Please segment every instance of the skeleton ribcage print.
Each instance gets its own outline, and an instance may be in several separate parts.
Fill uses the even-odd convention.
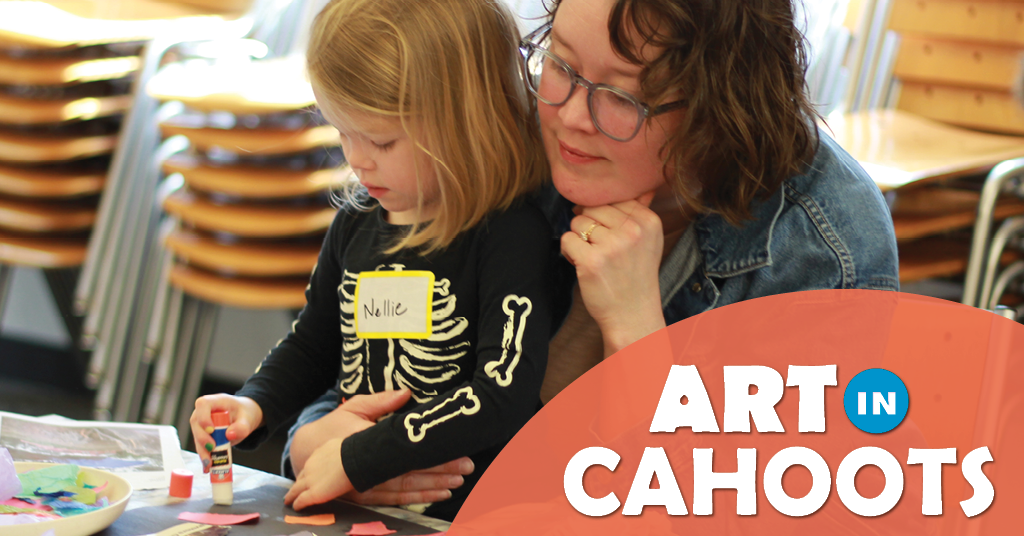
[[[461,336],[468,326],[467,318],[454,316],[456,296],[450,292],[450,283],[448,279],[435,280],[433,286],[432,317],[432,335],[425,339],[372,339],[356,338],[355,319],[355,293],[358,274],[346,270],[338,290],[340,309],[340,320],[343,344],[340,389],[347,397],[361,392],[376,392],[407,388],[417,402],[427,402],[448,387],[446,383],[462,371],[458,362],[472,350],[470,341]],[[402,265],[387,265],[377,269],[402,270]],[[382,370],[383,374],[371,372]]]

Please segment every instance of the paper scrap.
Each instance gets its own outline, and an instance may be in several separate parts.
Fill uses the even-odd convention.
[[[22,492],[16,496],[21,498],[36,499],[36,493],[52,493],[61,492],[68,488],[76,486],[79,469],[76,465],[61,464],[31,471],[18,475],[22,485]]]
[[[22,491],[22,486],[17,476],[16,470],[11,455],[7,449],[0,447],[0,501],[5,501],[10,499]]]
[[[389,529],[380,521],[373,521],[375,522],[353,524],[351,529],[346,533],[350,536],[383,536],[397,532],[397,531]]]
[[[307,516],[294,516],[286,515],[284,518],[285,523],[294,524],[320,526],[326,526],[335,524],[336,521],[334,513],[325,513],[327,514],[322,514]]]
[[[52,519],[30,514],[18,513],[20,514],[8,514],[0,515],[0,526],[11,525],[16,525],[49,521]],[[57,516],[55,516],[56,519],[61,519]]]
[[[240,514],[221,514],[207,513],[183,512],[178,515],[178,520],[187,521],[209,525],[233,525],[245,523],[260,519],[260,513]]]

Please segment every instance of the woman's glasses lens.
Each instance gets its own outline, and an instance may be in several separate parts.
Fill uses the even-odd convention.
[[[632,138],[636,133],[640,124],[640,112],[638,104],[630,96],[608,87],[599,86],[594,89],[589,103],[591,115],[598,129],[613,139],[624,140]],[[564,104],[570,96],[573,90],[575,73],[563,62],[551,54],[541,49],[532,48],[526,58],[527,78],[531,91],[545,104],[556,106]]]
[[[591,104],[592,114],[599,129],[611,137],[622,140],[632,138],[636,133],[640,123],[638,106],[634,101],[609,88],[599,87],[593,92]]]

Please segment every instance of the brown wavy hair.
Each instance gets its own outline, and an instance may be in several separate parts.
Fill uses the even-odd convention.
[[[667,179],[677,194],[696,211],[718,213],[735,226],[749,218],[751,201],[772,195],[787,178],[805,171],[817,150],[818,132],[813,122],[817,116],[805,93],[807,62],[803,36],[795,26],[792,0],[617,0],[610,11],[608,27],[613,49],[627,61],[644,67],[640,75],[641,97],[653,106],[682,98],[688,101],[680,127],[670,134],[661,152]],[[658,57],[646,64],[640,53],[646,45],[664,49]],[[549,10],[552,20],[560,0],[554,0]],[[698,179],[700,188],[692,187]]]

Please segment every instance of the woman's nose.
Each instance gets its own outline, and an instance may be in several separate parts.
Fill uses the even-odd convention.
[[[587,99],[587,90],[583,87],[577,87],[568,100],[559,108],[559,116],[565,126],[572,129],[582,131],[588,133],[596,133],[597,131],[588,108]]]

